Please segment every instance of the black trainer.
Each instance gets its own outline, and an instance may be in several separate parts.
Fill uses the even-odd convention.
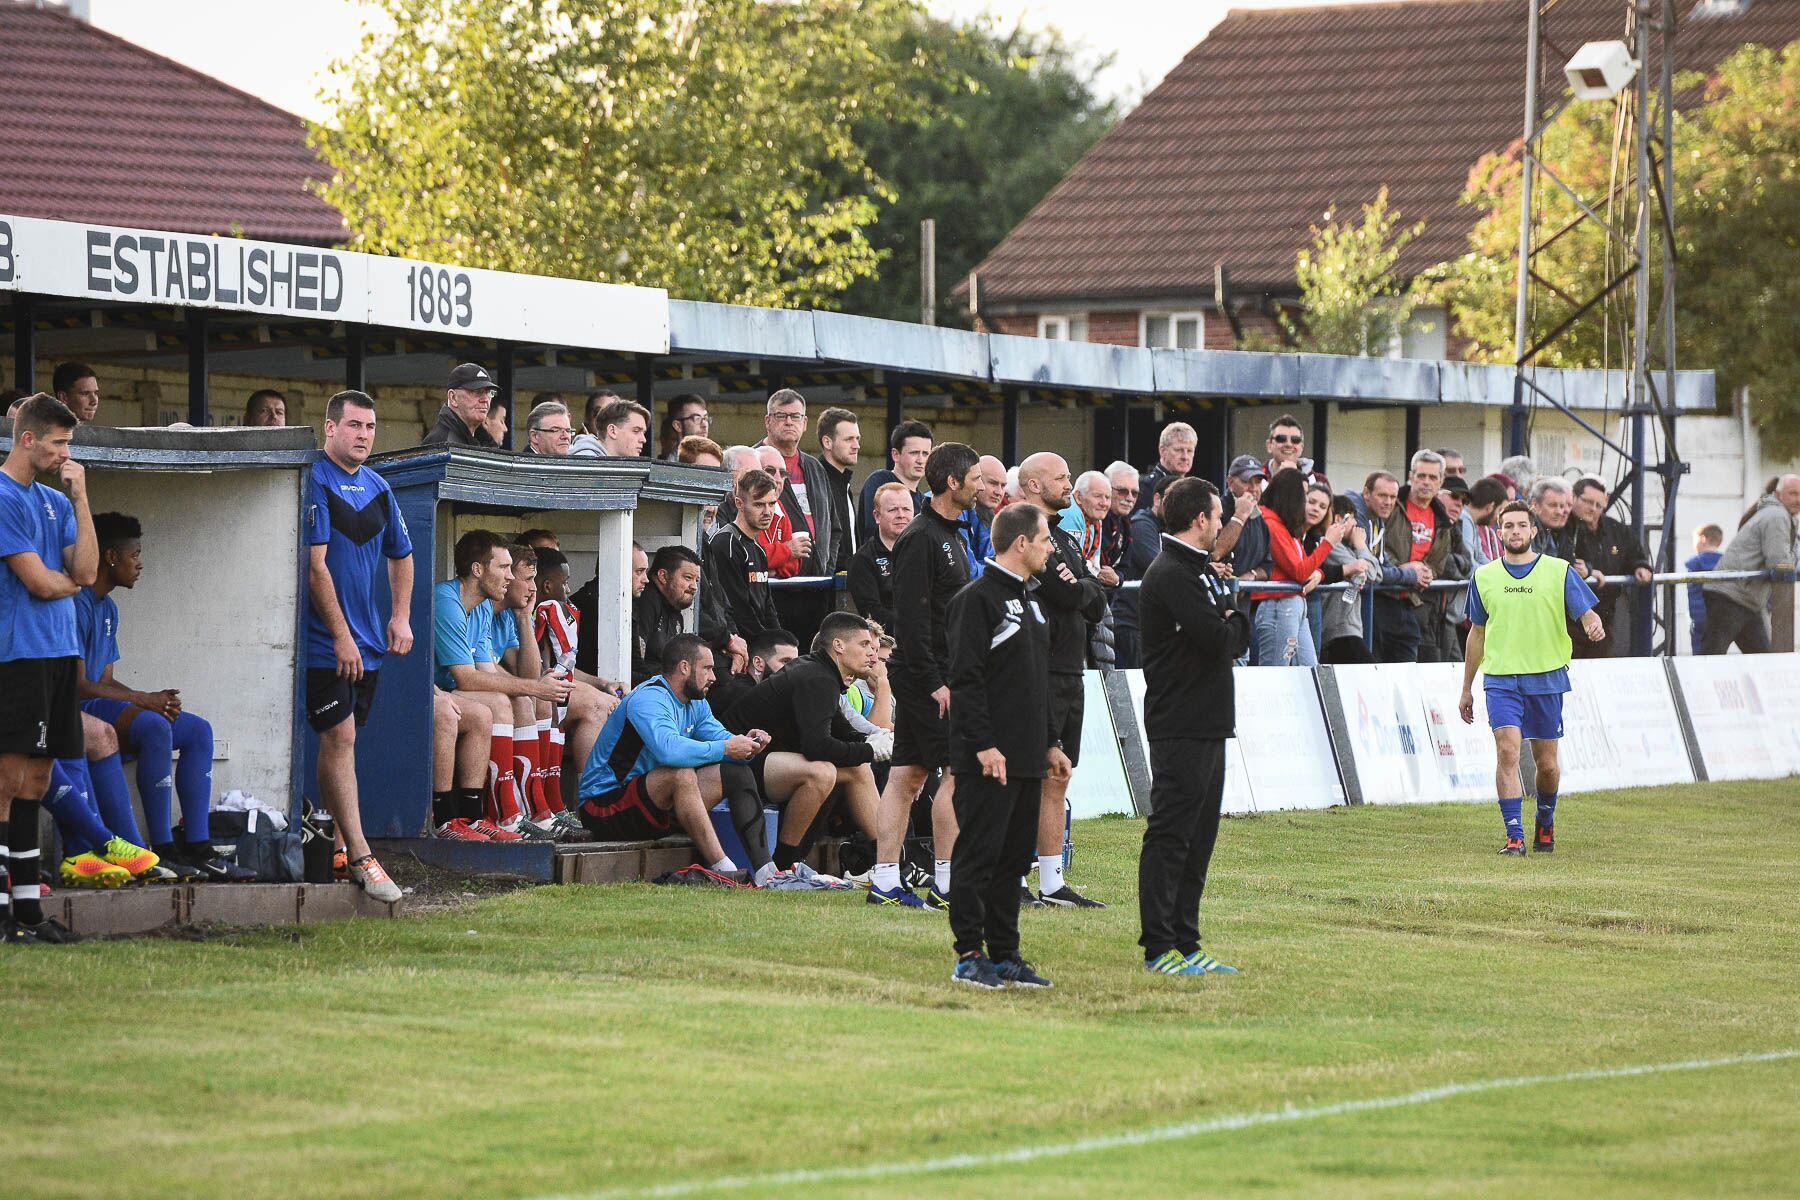
[[[1065,882],[1061,888],[1054,892],[1040,894],[1043,903],[1050,906],[1083,909],[1106,909],[1106,904],[1083,896],[1070,885]]]
[[[187,860],[182,848],[174,843],[167,843],[150,847],[160,858],[159,865],[168,869],[175,876],[173,883],[195,883],[208,881],[210,876]]]
[[[19,923],[18,928],[29,933],[38,944],[75,944],[84,940],[81,936],[52,918],[46,918],[36,924]]]
[[[39,939],[32,933],[29,927],[23,926],[10,919],[0,922],[0,945],[27,945],[38,944]]]
[[[1012,958],[993,963],[994,972],[1005,982],[1016,987],[1049,988],[1053,986],[1050,980],[1042,976],[1027,962],[1020,958]]]
[[[1532,850],[1539,853],[1553,853],[1555,847],[1553,826],[1538,824],[1535,828]]]
[[[1020,904],[1021,908],[1039,908],[1046,907],[1045,902],[1037,897],[1028,886],[1021,885],[1021,895]]]
[[[209,842],[191,842],[183,844],[180,855],[187,865],[202,873],[206,881],[231,883],[254,882],[258,879],[256,873],[224,858]]]
[[[958,958],[951,977],[954,982],[990,990],[999,989],[1005,986],[995,967],[984,954],[977,953]]]

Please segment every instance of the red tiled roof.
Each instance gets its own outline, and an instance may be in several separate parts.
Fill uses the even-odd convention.
[[[1214,264],[1226,264],[1237,286],[1292,290],[1295,256],[1327,209],[1353,212],[1385,186],[1404,220],[1427,222],[1398,265],[1407,274],[1462,254],[1475,215],[1457,202],[1471,167],[1485,153],[1505,148],[1522,136],[1527,0],[1402,0],[1397,3],[1233,11],[1025,217],[978,268],[982,304],[1211,293]],[[1800,1],[1755,0],[1741,16],[1679,22],[1678,59],[1683,68],[1709,68],[1746,41],[1779,45],[1800,36]],[[1547,97],[1561,91],[1561,61],[1586,41],[1623,37],[1625,0],[1561,0],[1545,19],[1545,31],[1561,51],[1546,49]]]
[[[342,240],[345,230],[338,212],[306,189],[307,180],[324,178],[324,169],[306,144],[301,118],[67,15],[0,0],[0,45],[5,51],[0,73],[0,211],[16,215],[216,234],[240,230],[249,237],[328,244]]]

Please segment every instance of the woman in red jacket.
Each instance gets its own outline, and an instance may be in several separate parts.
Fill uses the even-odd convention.
[[[1270,481],[1261,498],[1261,510],[1270,541],[1270,580],[1302,584],[1305,593],[1251,593],[1251,599],[1258,602],[1253,621],[1258,665],[1315,666],[1318,658],[1308,621],[1306,594],[1321,581],[1323,564],[1332,547],[1346,537],[1353,518],[1340,518],[1327,526],[1323,537],[1309,553],[1300,540],[1306,529],[1307,482],[1299,470],[1282,470]]]

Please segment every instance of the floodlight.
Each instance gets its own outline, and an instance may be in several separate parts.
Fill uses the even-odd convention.
[[[1565,75],[1577,100],[1599,100],[1613,98],[1632,82],[1639,68],[1627,45],[1620,41],[1588,42],[1578,50],[1565,67]]]

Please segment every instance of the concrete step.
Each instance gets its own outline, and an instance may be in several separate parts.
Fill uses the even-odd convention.
[[[213,924],[235,926],[297,924],[356,917],[392,917],[398,915],[405,902],[390,904],[373,901],[352,883],[325,884],[209,884],[161,886],[134,886],[113,890],[58,889],[44,904],[45,913],[82,935],[138,934],[175,926]]]

